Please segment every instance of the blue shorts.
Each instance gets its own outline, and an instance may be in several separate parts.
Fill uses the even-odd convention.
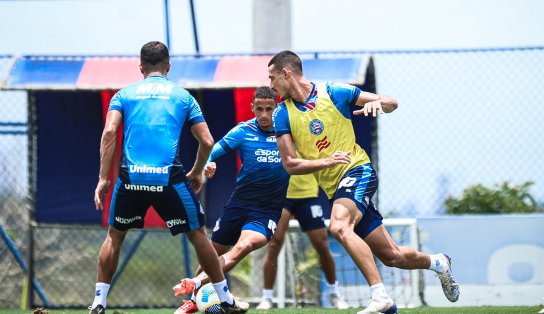
[[[156,211],[166,224],[172,235],[197,229],[203,226],[205,221],[204,212],[196,196],[192,187],[188,181],[166,186],[154,186],[125,183],[118,179],[113,192],[108,223],[116,229],[123,231],[133,228],[143,228],[144,224],[144,218],[149,207],[153,206]]]
[[[378,187],[378,179],[375,171],[370,164],[365,164],[351,169],[341,178],[339,186],[332,201],[342,198],[347,198],[353,200],[363,215],[361,221],[355,226],[354,231],[363,239],[367,237],[372,231],[382,224],[383,217],[376,208],[371,199],[375,193]]]
[[[222,215],[216,222],[211,239],[213,241],[222,245],[234,246],[238,240],[243,230],[251,230],[263,234],[266,238],[268,243],[272,237],[276,229],[281,213],[281,209],[277,210],[256,210],[245,208],[226,205]]]
[[[309,231],[326,227],[323,218],[323,209],[317,197],[307,198],[295,199],[289,198],[285,200],[284,207],[287,210],[292,214],[293,214],[298,221],[302,231]]]

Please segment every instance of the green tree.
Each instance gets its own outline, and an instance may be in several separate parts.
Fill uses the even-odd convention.
[[[529,192],[530,187],[535,183],[529,181],[518,185],[510,185],[507,181],[489,188],[480,184],[469,187],[464,190],[460,198],[448,197],[445,202],[448,214],[475,214],[492,213],[496,214],[505,213],[528,213],[543,212],[544,208],[538,206],[534,198]]]

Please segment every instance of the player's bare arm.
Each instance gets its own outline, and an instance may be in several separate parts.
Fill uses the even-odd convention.
[[[111,164],[116,146],[118,129],[122,120],[122,114],[116,110],[110,110],[107,115],[106,121],[101,140],[100,153],[100,162],[99,179],[94,195],[95,208],[98,210],[103,210],[103,196],[110,186],[109,175]]]
[[[202,122],[195,124],[191,127],[191,131],[193,135],[197,140],[199,142],[199,146],[196,159],[192,169],[187,175],[187,177],[196,193],[200,191],[203,181],[203,171],[212,149],[214,144],[214,140],[210,132],[206,122]]]
[[[362,109],[356,110],[352,114],[357,115],[363,114],[367,117],[370,113],[374,117],[376,117],[377,113],[389,113],[397,109],[398,105],[397,100],[391,97],[383,95],[379,95],[372,93],[361,91],[361,92],[357,100],[356,105],[363,107]]]
[[[327,158],[312,160],[297,158],[296,152],[293,143],[291,134],[285,134],[277,138],[277,143],[284,168],[289,174],[294,175],[309,174],[339,164],[349,164],[351,160],[350,157],[351,152],[346,152],[336,151],[334,154]]]

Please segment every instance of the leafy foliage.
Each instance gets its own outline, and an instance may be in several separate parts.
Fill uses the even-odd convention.
[[[476,214],[491,213],[495,214],[508,213],[528,213],[543,212],[544,208],[539,206],[529,191],[530,187],[535,183],[529,181],[518,185],[510,185],[507,181],[489,188],[480,184],[469,187],[464,190],[460,198],[448,197],[445,202],[448,214]]]

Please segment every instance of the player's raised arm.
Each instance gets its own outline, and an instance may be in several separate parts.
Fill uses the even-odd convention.
[[[351,160],[350,157],[351,152],[345,152],[337,151],[327,158],[312,160],[308,160],[297,157],[292,138],[290,134],[285,134],[277,138],[277,143],[284,168],[289,174],[294,175],[309,174],[339,164],[349,164]]]
[[[357,100],[355,104],[364,108],[357,110],[353,111],[353,115],[357,115],[363,114],[367,117],[370,113],[374,117],[379,113],[389,113],[397,109],[398,105],[397,100],[391,97],[383,95],[379,95],[372,93],[361,91]]]

